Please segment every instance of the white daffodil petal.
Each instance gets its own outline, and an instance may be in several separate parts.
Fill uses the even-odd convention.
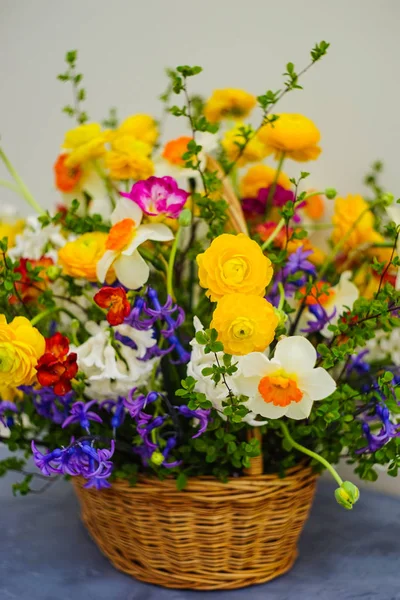
[[[304,419],[309,417],[313,404],[313,402],[310,397],[305,393],[302,400],[298,402],[292,402],[289,406],[286,413],[286,417],[293,419],[298,420]]]
[[[136,251],[138,247],[149,239],[147,233],[144,229],[144,226],[140,226],[135,232],[131,242],[121,254],[125,256],[130,256]]]
[[[258,393],[257,396],[248,400],[245,404],[246,407],[254,413],[263,417],[270,419],[276,419],[280,418],[286,414],[288,408],[287,406],[283,407],[274,405],[272,402],[265,402]]]
[[[293,372],[298,373],[310,371],[314,367],[317,357],[316,351],[313,345],[305,337],[299,336],[290,336],[279,341],[276,347],[274,357],[282,365],[286,372],[291,373]]]
[[[239,358],[240,366],[244,376],[247,377],[258,376],[259,379],[264,376],[264,373],[267,374],[266,372],[271,361],[264,354],[260,352],[253,352]],[[276,365],[274,369],[276,371]]]
[[[260,380],[260,375],[256,376],[246,377],[240,374],[235,380],[235,386],[238,393],[252,398],[256,396],[258,392],[258,387]]]
[[[130,289],[134,290],[139,288],[147,282],[150,272],[150,270],[147,264],[137,251],[130,256],[126,256],[120,255],[114,264],[115,272],[118,279],[123,285]]]
[[[97,278],[100,282],[104,282],[106,278],[108,272],[113,263],[118,255],[115,251],[111,250],[107,250],[103,255],[101,259],[97,262],[96,269]]]
[[[135,222],[135,226],[138,227],[140,224],[142,219],[143,213],[139,206],[136,203],[129,199],[121,196],[118,200],[115,208],[111,215],[111,221],[113,225],[124,219],[131,219]]]
[[[335,391],[336,387],[335,381],[327,371],[322,366],[298,375],[297,384],[300,390],[304,391],[313,401],[317,400],[321,400],[331,395]]]
[[[174,235],[170,228],[164,224],[160,223],[155,223],[153,224],[147,224],[140,227],[140,233],[146,236],[146,239],[154,241],[170,241],[174,239]]]

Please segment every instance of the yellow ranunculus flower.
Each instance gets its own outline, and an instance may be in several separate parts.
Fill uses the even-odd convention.
[[[278,115],[279,118],[271,124],[267,124],[262,127],[259,133],[260,138],[270,152],[274,152],[277,159],[283,152],[287,157],[300,162],[304,162],[317,159],[322,149],[318,145],[320,138],[320,133],[313,121],[300,114],[295,114],[283,113]]]
[[[12,322],[8,324],[4,315],[0,315],[0,389],[12,387],[13,388],[23,385],[29,385],[34,382],[36,375],[35,367],[39,358],[45,353],[45,340],[38,330],[32,326],[29,320],[24,317],[15,317]]]
[[[240,186],[241,196],[244,198],[256,198],[260,189],[270,187],[275,179],[276,169],[264,164],[258,164],[249,168],[248,170],[241,180]],[[278,177],[277,184],[288,190],[292,187],[288,176],[284,173],[280,172]]]
[[[65,136],[63,147],[69,151],[68,155],[65,161],[65,167],[72,168],[81,165],[89,160],[97,158],[104,155],[106,151],[105,144],[108,138],[108,132],[101,129],[101,125],[97,123],[84,124],[68,131]]]
[[[154,171],[154,166],[150,156],[152,149],[150,145],[125,135],[115,138],[112,142],[112,150],[107,153],[106,158],[106,165],[109,170],[111,179],[122,180],[130,179],[139,180],[146,179],[152,175]]]
[[[369,209],[368,204],[361,195],[348,195],[346,198],[338,197],[335,201],[334,213],[332,219],[334,227],[332,234],[332,239],[335,244],[346,238],[343,248],[345,252],[358,247],[364,244],[379,243],[383,240],[382,236],[374,230],[374,215]]]
[[[12,248],[15,244],[16,236],[22,232],[25,226],[25,222],[22,218],[14,221],[11,221],[0,219],[0,240],[5,237],[9,238],[8,239],[8,248]]]
[[[246,144],[245,149],[241,152],[237,144],[240,143],[244,143],[244,139],[239,129],[245,125],[243,123],[239,123],[236,127],[226,132],[221,142],[221,144],[225,151],[229,160],[234,162],[240,154],[240,159],[236,162],[238,166],[243,166],[250,162],[255,162],[260,161],[266,157],[270,152],[257,134]]]
[[[13,402],[17,400],[21,400],[23,397],[23,392],[12,385],[1,385],[0,383],[0,400],[5,401]]]
[[[123,136],[127,135],[152,146],[156,143],[159,134],[156,122],[151,115],[143,114],[135,114],[124,120],[115,132],[117,136]]]
[[[273,273],[271,262],[263,253],[259,245],[245,234],[241,233],[237,235],[223,234],[214,239],[209,248],[204,253],[197,255],[197,261],[199,268],[199,282],[202,287],[207,289],[206,295],[213,301],[217,301],[222,297],[228,294],[237,293],[251,294],[260,296],[264,295],[265,289],[271,280]]]
[[[206,103],[204,109],[204,114],[207,120],[212,123],[216,123],[226,118],[231,119],[241,119],[247,116],[255,106],[256,102],[256,97],[241,89],[226,88],[214,90],[211,96]]]
[[[218,340],[222,342],[226,353],[236,355],[245,355],[251,352],[262,352],[267,348],[274,338],[275,331],[278,325],[279,321],[273,307],[264,297],[239,293],[227,295],[220,299],[214,312],[211,327],[216,329],[218,333]]]
[[[107,233],[99,232],[90,232],[82,235],[77,239],[68,243],[60,249],[58,256],[59,262],[65,274],[73,277],[84,278],[89,281],[97,281],[96,269],[97,263],[103,255],[106,249]]]

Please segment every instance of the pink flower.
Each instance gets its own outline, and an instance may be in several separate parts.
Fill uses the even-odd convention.
[[[133,201],[141,208],[144,213],[150,216],[157,216],[163,214],[170,218],[178,218],[187,200],[189,193],[179,188],[177,183],[172,177],[166,176],[160,178],[152,176],[146,180],[136,182],[129,193],[121,193],[119,194]]]

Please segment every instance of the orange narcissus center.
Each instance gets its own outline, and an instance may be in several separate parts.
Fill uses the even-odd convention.
[[[134,220],[129,218],[127,218],[120,221],[111,227],[111,228],[106,241],[106,249],[120,252],[124,250],[130,243],[133,239],[135,234],[135,226],[136,224]]]
[[[185,160],[181,157],[187,152],[188,148],[187,147],[192,138],[187,136],[183,136],[173,140],[169,141],[165,146],[162,155],[167,161],[175,165],[183,167],[185,164]]]
[[[258,386],[258,390],[265,402],[274,404],[276,406],[285,407],[294,402],[299,403],[303,397],[303,394],[297,385],[296,381],[285,375],[277,375],[273,376],[266,376],[261,379]]]
[[[306,298],[306,305],[314,305],[318,304],[323,306],[329,303],[329,301],[333,299],[335,295],[335,290],[331,289],[321,292],[321,290],[324,286],[327,287],[326,282],[317,282],[312,288],[310,294]],[[300,290],[304,295],[305,291],[305,287]]]

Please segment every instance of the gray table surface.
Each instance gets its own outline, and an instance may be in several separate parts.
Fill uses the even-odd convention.
[[[76,498],[70,485],[63,481],[57,482],[43,494],[13,498],[10,489],[11,476],[0,480],[0,600],[197,600],[205,597],[218,600],[357,600],[400,600],[400,499],[365,490],[358,504],[352,512],[347,512],[336,504],[333,498],[334,485],[321,480],[310,518],[300,542],[300,556],[291,572],[268,584],[235,591],[219,592],[199,592],[169,590],[141,583],[115,570],[90,539],[80,520]]]

